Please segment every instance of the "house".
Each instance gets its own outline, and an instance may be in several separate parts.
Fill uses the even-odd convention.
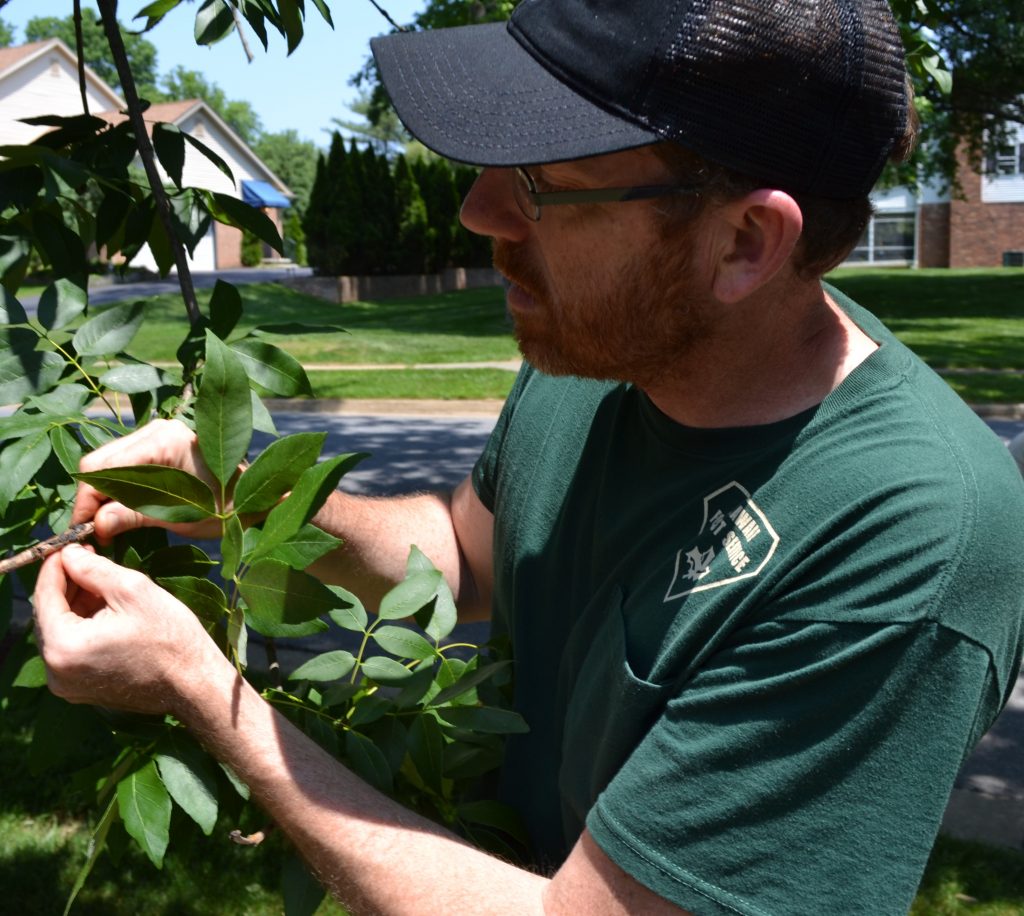
[[[872,193],[876,212],[867,230],[845,266],[857,265],[974,268],[997,267],[1024,267],[1024,125],[1014,125],[1009,132],[1006,145],[985,160],[980,173],[972,169],[965,154],[960,156],[958,169],[959,195],[923,186],[916,191],[903,187]]]
[[[210,160],[188,144],[182,176],[184,185],[230,194],[262,209],[281,229],[282,213],[293,195],[285,184],[205,102],[194,99],[152,105],[143,115],[147,123],[167,122],[195,137],[223,159],[235,177],[233,183]],[[11,48],[0,48],[0,145],[29,143],[49,128],[23,124],[19,119],[47,114],[72,115],[83,112],[76,56],[61,40],[55,38]],[[194,271],[241,267],[241,231],[215,222],[192,256]],[[85,73],[86,94],[90,113],[115,123],[125,119],[123,99],[87,66]],[[145,248],[131,263],[153,270],[157,269],[151,253]]]

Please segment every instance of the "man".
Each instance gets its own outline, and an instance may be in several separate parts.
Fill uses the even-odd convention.
[[[381,502],[335,494],[316,521],[348,542],[320,573],[368,594],[401,577],[407,545],[414,541],[443,569],[466,616],[494,613],[494,626],[513,638],[517,702],[532,730],[509,745],[500,792],[526,817],[541,869],[527,872],[482,854],[375,793],[293,729],[241,682],[185,608],[140,576],[74,547],[47,562],[37,585],[37,613],[52,689],[72,700],[173,713],[241,776],[334,893],[359,912],[740,913],[904,912],[910,904],[959,765],[1008,697],[1020,662],[1024,487],[1005,449],[943,384],[871,317],[818,279],[853,247],[869,213],[866,197],[888,156],[906,151],[910,107],[897,32],[883,1],[819,0],[800,2],[525,0],[509,24],[389,37],[374,44],[383,79],[410,131],[443,155],[486,166],[462,208],[468,228],[492,236],[518,338],[528,360],[475,472],[452,493]],[[200,471],[193,435],[182,424],[158,423],[87,458],[85,465],[161,462]],[[94,518],[101,538],[147,521],[83,487],[74,520]]]

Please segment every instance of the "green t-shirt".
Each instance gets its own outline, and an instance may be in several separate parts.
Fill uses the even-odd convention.
[[[643,884],[697,914],[899,913],[909,908],[959,767],[1010,694],[1020,661],[1024,583],[1024,484],[1005,448],[957,397],[868,313],[831,291],[880,347],[816,408],[779,423],[747,428],[695,429],[672,423],[634,386],[550,377],[524,368],[474,474],[475,490],[495,515],[495,628],[512,639],[517,707],[532,729],[508,745],[500,791],[525,817],[540,864],[559,865],[586,824],[605,853]]]

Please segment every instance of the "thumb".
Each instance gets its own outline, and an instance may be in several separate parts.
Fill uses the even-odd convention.
[[[97,509],[94,518],[96,536],[100,543],[108,544],[116,535],[148,525],[159,526],[160,523],[141,514],[117,502],[109,502],[102,505]]]

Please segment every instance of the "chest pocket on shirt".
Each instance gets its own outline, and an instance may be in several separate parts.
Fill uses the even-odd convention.
[[[660,715],[672,687],[643,680],[634,673],[627,658],[621,592],[616,590],[611,596],[595,628],[583,632],[579,625],[569,638],[567,657],[580,659],[575,675],[568,674],[562,684],[568,692],[565,717],[559,785],[567,834],[579,834],[588,811],[598,796]]]

